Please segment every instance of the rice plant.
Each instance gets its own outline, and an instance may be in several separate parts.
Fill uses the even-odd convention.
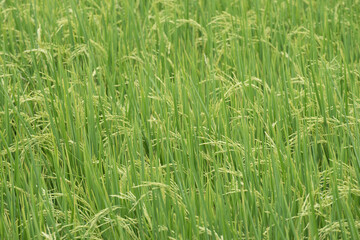
[[[360,2],[355,0],[109,0],[1,0],[0,8],[0,239],[281,239],[359,239],[360,215]]]

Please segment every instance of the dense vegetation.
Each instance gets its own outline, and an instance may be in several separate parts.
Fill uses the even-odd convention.
[[[360,2],[356,0],[151,0],[1,0],[0,8],[0,239],[359,239],[360,223]]]

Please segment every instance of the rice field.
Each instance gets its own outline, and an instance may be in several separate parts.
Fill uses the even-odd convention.
[[[360,215],[360,0],[65,0],[1,0],[0,5],[0,239],[231,239],[359,239]]]

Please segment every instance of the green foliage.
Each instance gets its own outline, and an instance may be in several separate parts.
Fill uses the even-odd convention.
[[[2,0],[0,7],[0,239],[340,239],[358,239],[360,226],[360,3],[356,0],[186,0],[182,1],[168,0]]]

